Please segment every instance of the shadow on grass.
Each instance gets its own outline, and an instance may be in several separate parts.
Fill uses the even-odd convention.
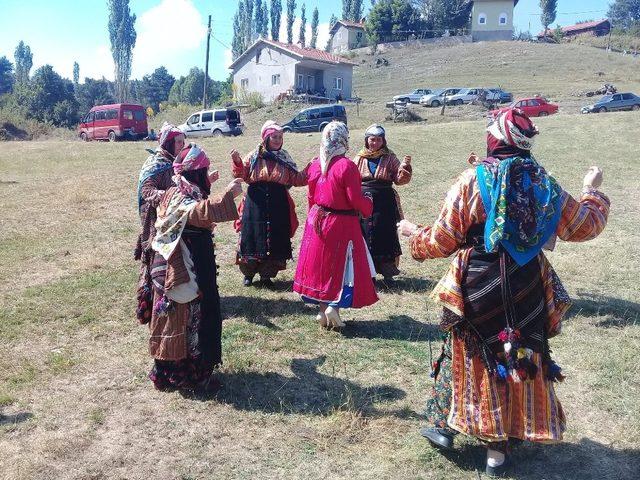
[[[380,385],[364,388],[349,380],[323,374],[317,370],[325,361],[325,355],[310,359],[296,358],[291,363],[292,377],[270,372],[264,373],[253,372],[223,373],[219,377],[224,386],[216,397],[218,401],[232,405],[235,409],[270,413],[325,415],[335,411],[346,411],[371,416],[383,415],[373,405],[378,402],[388,402],[403,399],[407,395],[403,390],[387,385]],[[394,414],[405,419],[411,414],[403,410],[390,413],[385,410],[384,415]]]
[[[583,437],[579,443],[563,443],[555,445],[548,445],[525,443],[513,450],[505,477],[521,480],[559,479],[601,480],[605,479],[628,480],[639,478],[640,466],[640,451],[633,449],[616,449]],[[443,456],[463,471],[479,471],[481,478],[488,478],[484,473],[486,458],[486,449],[483,445],[471,443],[451,451],[442,451]]]
[[[238,317],[246,319],[250,323],[261,325],[276,331],[282,330],[270,320],[282,316],[302,314],[311,315],[312,311],[301,301],[291,300],[282,298],[274,299],[263,298],[254,292],[250,292],[245,296],[227,296],[221,297],[221,310],[223,320],[229,318]]]
[[[28,412],[19,412],[19,413],[7,415],[0,413],[0,427],[8,425],[10,426],[25,422],[32,418],[33,418],[33,414]]]
[[[571,318],[581,314],[599,317],[608,317],[597,321],[596,325],[604,328],[619,327],[630,325],[640,324],[640,304],[626,300],[616,298],[598,294],[592,294],[588,292],[579,290],[577,294],[578,298],[574,300],[573,305],[570,310],[567,318]]]
[[[405,315],[392,315],[388,320],[354,321],[347,322],[347,326],[342,333],[344,337],[349,338],[383,339],[396,340],[401,340],[411,342],[424,342],[437,339],[441,332],[437,326],[420,322],[409,316]]]
[[[387,284],[382,280],[378,279],[376,282],[376,289],[381,292],[401,294],[406,292],[411,293],[419,293],[430,292],[435,287],[436,283],[432,280],[421,278],[401,277],[388,284]]]

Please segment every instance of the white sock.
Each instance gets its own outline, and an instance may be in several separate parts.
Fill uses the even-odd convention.
[[[505,454],[499,451],[491,449],[487,449],[487,465],[491,467],[497,467],[503,464],[505,460]]]

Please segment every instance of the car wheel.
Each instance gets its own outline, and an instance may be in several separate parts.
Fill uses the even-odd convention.
[[[541,117],[545,117],[549,115],[549,113],[545,111],[540,111],[542,112],[539,112],[538,116]]]
[[[454,104],[457,105],[461,105],[465,102],[461,99],[459,99],[455,101]]]
[[[439,107],[441,104],[441,102],[437,100],[433,100],[430,105],[432,106],[430,107]]]
[[[87,134],[84,132],[83,132],[80,134],[80,138],[83,142],[87,142],[88,140]]]
[[[600,113],[605,113],[607,112],[607,108],[605,107],[601,107],[595,112]]]
[[[635,111],[640,110],[640,105],[638,104],[636,104],[632,106],[632,110]]]
[[[291,128],[287,127],[284,127],[283,130],[283,132],[287,133],[291,133],[292,132]]]
[[[222,132],[218,129],[217,129],[212,132],[212,136],[218,138],[218,137],[222,137]]]
[[[115,142],[117,139],[116,135],[114,131],[109,131],[108,136],[109,143],[110,142]]]
[[[324,129],[328,124],[328,123],[324,123],[319,126],[319,130],[317,131],[322,132]]]

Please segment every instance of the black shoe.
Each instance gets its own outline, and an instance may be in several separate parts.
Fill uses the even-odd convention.
[[[246,287],[247,287],[251,286],[253,282],[253,278],[248,276],[245,276],[243,281],[243,285]]]
[[[438,448],[449,450],[453,448],[453,434],[447,429],[431,427],[427,427],[420,429],[420,433],[423,437],[427,438],[432,445]]]
[[[505,457],[505,461],[500,465],[498,466],[492,467],[487,464],[486,467],[485,471],[486,475],[490,476],[491,477],[503,477],[506,471],[508,462],[507,457]]]

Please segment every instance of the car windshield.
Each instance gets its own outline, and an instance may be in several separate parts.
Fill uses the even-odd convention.
[[[612,100],[612,95],[604,95],[600,100],[600,102],[608,102]]]
[[[431,94],[436,96],[441,94],[446,90],[444,89],[435,89],[437,90],[433,90]]]
[[[457,92],[457,95],[464,95],[469,93],[471,89],[462,89]]]

